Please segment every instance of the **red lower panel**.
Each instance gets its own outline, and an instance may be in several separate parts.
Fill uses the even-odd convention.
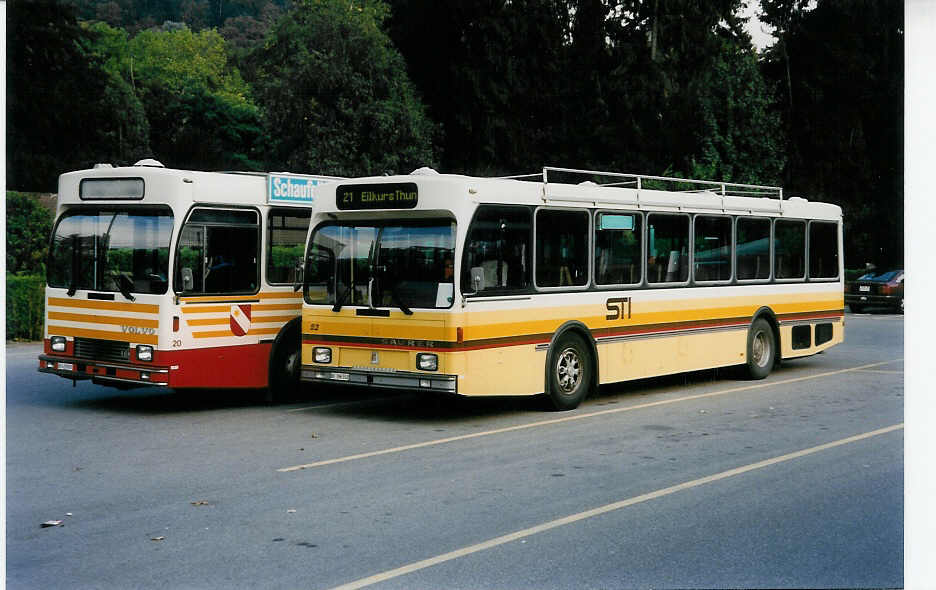
[[[266,387],[268,383],[268,367],[272,343],[176,351],[158,350],[156,359],[161,366],[170,366],[169,379],[169,386],[173,388],[259,388]]]

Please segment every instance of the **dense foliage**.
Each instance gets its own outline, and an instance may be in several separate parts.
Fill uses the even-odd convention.
[[[778,41],[767,53],[764,68],[767,75],[778,82],[775,106],[783,115],[789,165],[785,168],[784,185],[794,194],[837,203],[845,210],[846,237],[846,265],[860,266],[869,261],[884,267],[899,264],[903,259],[903,133],[904,68],[903,3],[872,0],[824,0],[810,11],[805,0],[768,0],[764,2],[765,21],[778,28]]]
[[[6,339],[22,339],[33,340],[41,338],[44,308],[45,267],[52,224],[52,213],[41,205],[36,195],[8,191],[6,195],[6,272],[5,282],[6,304]]]
[[[281,168],[298,171],[318,170],[341,176],[356,176],[384,173],[403,173],[432,162],[433,129],[406,75],[406,65],[381,27],[387,9],[381,3],[361,4],[330,0],[305,0],[276,24],[264,44],[248,57],[249,74],[265,112],[268,160]]]
[[[738,15],[745,0],[173,0],[17,0],[9,5],[8,187],[21,190],[53,190],[56,174],[97,161],[125,162],[151,155],[172,166],[208,169],[277,169],[349,175],[405,172],[428,163],[445,171],[478,174],[532,172],[544,164],[783,185],[787,193],[841,204],[846,218],[846,261],[851,267],[870,261],[882,266],[902,263],[903,141],[903,5],[875,0],[761,0],[761,18],[775,30],[776,42],[761,54],[754,49]]]
[[[6,198],[6,270],[11,273],[44,273],[52,225],[52,213],[41,205],[35,196],[12,191],[7,191]]]
[[[6,298],[6,339],[11,340],[21,339],[28,340],[37,340],[42,338],[44,313],[45,275],[18,275],[7,273],[5,282]]]

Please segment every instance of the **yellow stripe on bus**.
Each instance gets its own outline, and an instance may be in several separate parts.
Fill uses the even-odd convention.
[[[97,330],[82,329],[62,326],[48,325],[48,334],[53,335],[77,337],[140,343],[156,345],[159,337],[155,334],[132,334],[128,333]]]
[[[749,296],[687,300],[639,301],[632,303],[631,318],[608,320],[604,302],[596,301],[586,306],[579,305],[559,306],[546,308],[508,309],[455,313],[445,316],[449,323],[449,327],[443,327],[440,315],[417,313],[407,318],[393,311],[390,317],[371,323],[369,318],[356,318],[350,309],[335,314],[318,309],[305,311],[303,315],[303,332],[336,335],[359,335],[363,329],[369,336],[408,339],[453,340],[450,325],[457,324],[463,325],[465,341],[535,334],[551,334],[563,323],[571,319],[582,321],[591,329],[618,328],[634,328],[690,322],[716,322],[720,320],[748,321],[759,308],[767,304],[769,297]],[[842,296],[818,297],[814,294],[790,295],[786,301],[771,306],[774,312],[779,315],[841,310],[843,306]],[[317,324],[316,329],[312,329],[308,324]]]
[[[230,305],[205,305],[207,306],[189,307],[182,307],[182,313],[185,314],[229,313],[231,308]],[[251,304],[252,311],[295,311],[297,317],[301,308],[301,304]]]
[[[48,306],[58,306],[62,307],[117,311],[156,314],[159,312],[159,306],[151,304],[123,303],[119,302],[88,300],[64,299],[66,298],[48,297]]]
[[[267,292],[263,293],[242,295],[231,295],[227,296],[221,295],[211,296],[213,295],[197,296],[181,297],[180,300],[185,303],[196,303],[200,301],[237,301],[251,299],[299,299],[303,296],[301,292]]]
[[[302,306],[301,303],[289,303],[285,304],[266,304],[254,305],[251,309],[263,311],[272,311],[276,310],[281,311],[285,310],[292,311],[296,311],[297,315]]]
[[[109,316],[105,316],[94,314],[66,313],[62,312],[48,311],[48,320],[55,320],[101,324],[121,325],[135,327],[154,328],[158,328],[159,321],[156,319],[143,319]]]

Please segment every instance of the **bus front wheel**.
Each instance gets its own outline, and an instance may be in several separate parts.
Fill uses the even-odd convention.
[[[300,342],[300,319],[296,318],[287,324],[279,334],[275,340],[272,347],[269,368],[269,379],[267,397],[268,401],[288,399],[296,394],[299,388]]]
[[[587,395],[592,387],[593,378],[591,357],[588,347],[582,338],[575,334],[567,334],[560,337],[554,344],[548,358],[548,395],[554,409],[561,411],[575,409]]]
[[[748,333],[746,369],[749,378],[757,380],[765,378],[771,371],[777,357],[777,348],[773,328],[767,320],[760,318],[752,323]]]

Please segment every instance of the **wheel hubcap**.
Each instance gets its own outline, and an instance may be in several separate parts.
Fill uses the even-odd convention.
[[[582,379],[581,361],[577,351],[573,348],[567,348],[560,353],[556,366],[556,375],[558,384],[563,394],[573,393]]]
[[[290,376],[294,376],[298,367],[298,359],[299,355],[298,350],[287,355],[285,361],[285,373]]]
[[[761,330],[754,335],[752,346],[752,354],[755,364],[760,367],[765,367],[769,361],[771,350],[771,344],[766,333]]]

